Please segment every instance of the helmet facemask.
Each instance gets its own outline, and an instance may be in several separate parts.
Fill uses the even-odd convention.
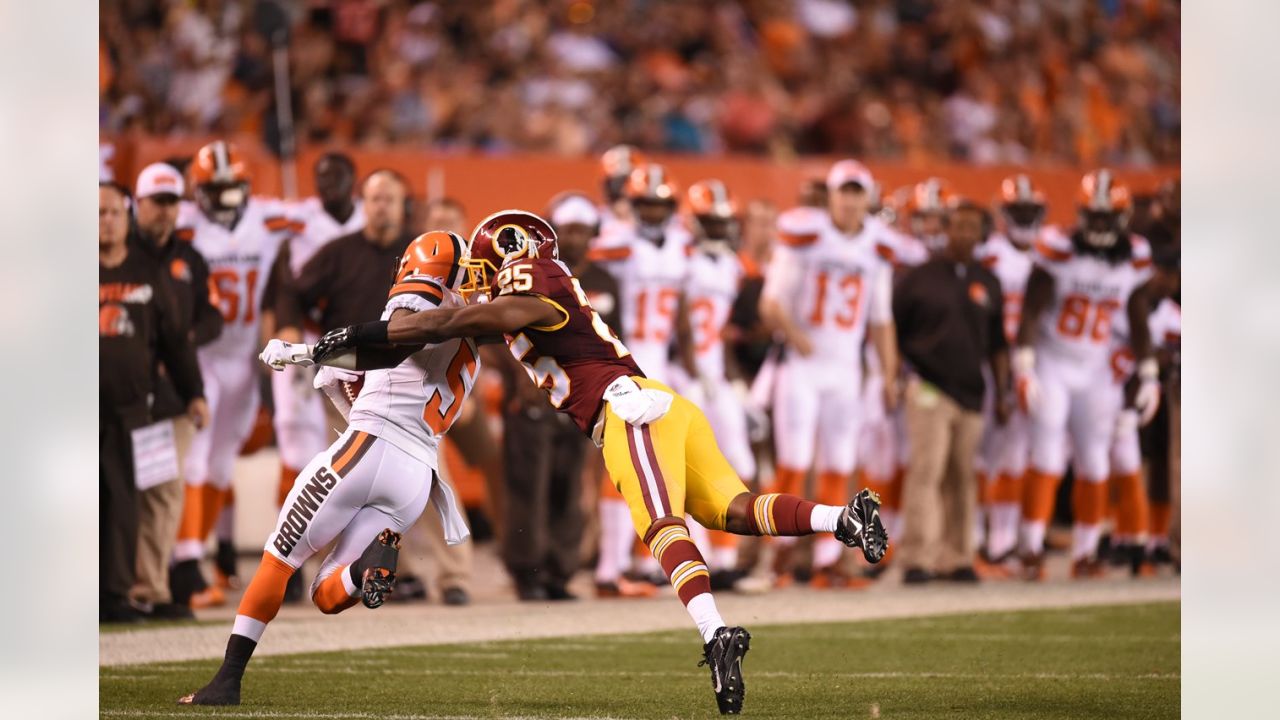
[[[1004,203],[1002,210],[1006,224],[1008,237],[1017,246],[1026,249],[1034,242],[1040,230],[1046,209],[1042,204],[1027,202]]]

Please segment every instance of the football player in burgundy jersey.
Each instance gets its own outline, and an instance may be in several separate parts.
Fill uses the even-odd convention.
[[[684,517],[686,513],[708,528],[753,535],[803,535],[824,532],[863,552],[869,562],[879,562],[889,542],[879,518],[878,499],[864,489],[845,506],[819,505],[792,495],[750,493],[719,450],[705,415],[693,404],[663,384],[645,377],[629,352],[590,305],[577,280],[557,257],[556,235],[547,221],[531,213],[509,210],[493,214],[478,225],[471,236],[468,290],[474,295],[469,306],[337,329],[325,335],[312,351],[315,362],[351,364],[376,366],[375,354],[388,345],[439,342],[449,338],[504,335],[514,356],[559,411],[565,413],[602,448],[609,473],[630,506],[636,529],[660,563],[704,638],[704,662],[709,664],[720,712],[740,713],[744,692],[741,664],[751,637],[742,627],[727,627],[715,607],[705,561],[690,537]]]

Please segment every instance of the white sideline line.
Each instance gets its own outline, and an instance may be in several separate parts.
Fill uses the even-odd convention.
[[[770,678],[900,679],[1011,679],[1034,680],[1097,680],[1101,681],[1130,680],[1180,680],[1180,673],[1144,673],[1131,675],[1108,673],[1004,673],[892,672],[842,672],[838,673],[818,672],[760,671],[750,673],[747,677]],[[662,671],[506,670],[500,673],[505,676],[542,677],[630,677],[687,678],[691,672]],[[396,668],[359,670],[347,666],[329,670],[333,674],[415,676],[493,676],[492,670],[442,669],[409,670]],[[255,668],[251,673],[279,673],[283,674],[314,673],[312,667],[265,666]],[[191,667],[152,665],[145,669],[163,672],[190,672]],[[105,676],[111,679],[136,679],[156,676],[143,674],[136,675],[126,672],[110,672]]]
[[[482,716],[443,714],[396,714],[353,712],[314,712],[255,710],[233,710],[219,709],[215,717],[250,718],[296,718],[322,720],[360,720],[365,719],[388,720],[476,720],[498,718],[505,720],[543,720],[537,716],[515,715],[495,715],[487,714]],[[122,717],[212,717],[208,715],[197,715],[190,711],[134,709],[136,710],[103,710],[99,715]],[[628,720],[628,718],[612,716],[574,716],[561,718],[560,720]]]

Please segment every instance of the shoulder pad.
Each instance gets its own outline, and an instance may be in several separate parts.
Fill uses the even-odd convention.
[[[1045,228],[1034,243],[1034,249],[1038,257],[1049,262],[1063,262],[1072,258],[1073,250],[1070,238],[1058,231]]]
[[[411,275],[393,286],[390,291],[388,297],[393,298],[403,295],[411,295],[423,298],[434,305],[439,305],[444,299],[444,290],[440,283],[434,278],[422,275]]]
[[[826,214],[820,209],[808,207],[795,207],[780,214],[777,220],[777,228],[781,242],[791,247],[805,247],[814,244],[817,240],[825,224]]]

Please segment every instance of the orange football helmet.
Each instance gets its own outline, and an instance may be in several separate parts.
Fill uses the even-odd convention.
[[[1025,173],[1004,178],[1000,186],[999,209],[1004,222],[1007,237],[1018,246],[1024,248],[1029,247],[1034,240],[1044,219],[1047,209],[1044,195]]]
[[[737,216],[739,208],[736,201],[729,193],[722,181],[715,179],[706,179],[697,182],[690,186],[687,192],[687,198],[690,210],[695,216],[712,217],[722,219],[730,219]]]
[[[601,158],[601,166],[603,177],[604,192],[607,200],[611,202],[624,198],[623,189],[633,170],[645,162],[643,155],[633,147],[628,145],[616,145],[604,152]]]
[[[908,216],[936,213],[940,214],[945,212],[956,196],[946,181],[936,177],[927,179],[913,186],[906,200],[906,208]]]
[[[197,151],[189,169],[190,181],[197,204],[207,217],[220,224],[230,227],[239,219],[249,198],[249,177],[247,166],[238,150],[230,143],[219,140],[203,146]]]
[[[1116,181],[1112,172],[1106,168],[1087,173],[1082,179],[1078,197],[1078,208],[1082,235],[1086,243],[1096,248],[1106,249],[1116,244],[1127,225],[1132,199],[1129,189]]]
[[[640,200],[651,200],[676,202],[679,193],[677,185],[663,166],[656,163],[645,163],[635,168],[629,176],[625,189],[627,197],[633,201]]]
[[[480,222],[472,232],[466,256],[462,264],[468,273],[459,291],[465,296],[478,292],[487,295],[499,270],[509,262],[525,258],[558,258],[557,236],[550,223],[534,213],[518,210],[504,210],[492,214]]]
[[[1130,210],[1132,203],[1131,194],[1128,187],[1116,181],[1112,172],[1106,168],[1087,173],[1082,179],[1078,197],[1078,202],[1081,210],[1097,212],[1111,212],[1124,213]]]
[[[467,243],[460,235],[447,231],[435,230],[418,236],[411,242],[402,256],[396,276],[397,285],[412,276],[426,276],[441,280],[445,287],[456,291],[460,291],[466,278],[464,268],[467,258]]]

